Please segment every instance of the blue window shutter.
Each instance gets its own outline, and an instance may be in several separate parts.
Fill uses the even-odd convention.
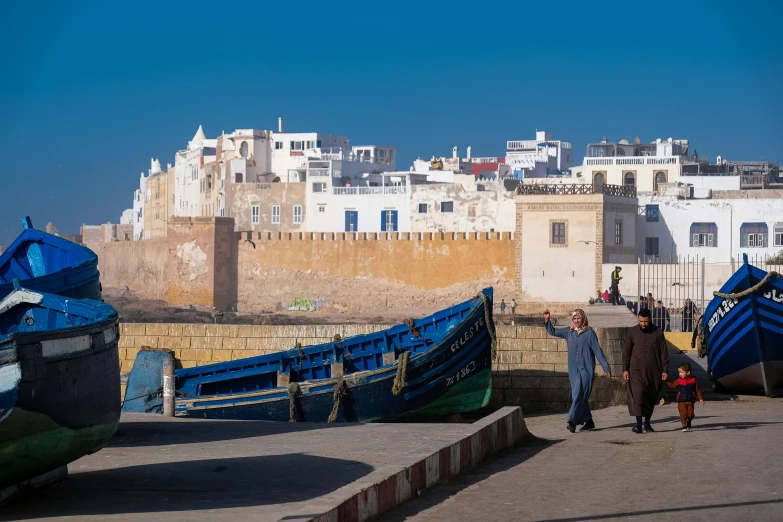
[[[345,231],[348,232],[350,231],[350,211],[345,211]]]
[[[393,231],[396,232],[398,231],[398,211],[393,209],[392,213],[393,225]]]
[[[358,211],[352,211],[353,217],[353,230],[354,232],[358,232]]]
[[[381,231],[384,232],[386,231],[386,211],[381,211]]]

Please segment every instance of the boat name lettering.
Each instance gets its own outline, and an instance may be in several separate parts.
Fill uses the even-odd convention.
[[[481,318],[469,328],[459,340],[454,342],[451,347],[451,351],[455,352],[458,350],[474,337],[474,336],[485,323],[484,318]]]
[[[456,383],[468,376],[472,372],[476,369],[476,364],[475,360],[470,362],[464,367],[453,375],[454,376],[447,377],[447,387],[451,386]]]
[[[710,319],[708,325],[708,329],[710,333],[717,325],[730,310],[738,303],[738,299],[725,299],[722,303],[713,314]]]
[[[778,293],[777,289],[773,288],[770,292],[766,292],[762,295],[767,299],[769,299],[774,301],[777,303],[783,303],[783,293]]]

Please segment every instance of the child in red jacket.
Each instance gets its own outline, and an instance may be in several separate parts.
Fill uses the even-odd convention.
[[[694,409],[694,405],[697,399],[704,406],[703,397],[697,379],[691,375],[692,366],[688,363],[683,363],[678,366],[679,378],[675,381],[666,383],[669,387],[678,389],[677,399],[679,412],[682,426],[682,431],[687,432],[691,431],[691,421],[695,418]]]

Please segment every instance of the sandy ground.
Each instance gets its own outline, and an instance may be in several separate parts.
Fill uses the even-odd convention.
[[[441,307],[399,310],[365,313],[318,310],[313,312],[287,311],[277,310],[262,314],[240,313],[221,311],[222,315],[213,318],[212,311],[205,307],[182,308],[168,307],[165,301],[138,299],[132,295],[126,296],[105,292],[103,300],[119,311],[121,322],[142,323],[188,323],[277,325],[368,324],[397,324],[410,317],[418,318],[430,315],[455,303],[443,303]],[[501,315],[495,310],[495,320],[497,324],[539,324],[541,320],[539,316],[521,316]]]

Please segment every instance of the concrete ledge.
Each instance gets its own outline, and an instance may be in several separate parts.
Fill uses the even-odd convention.
[[[313,522],[363,522],[389,510],[441,482],[449,479],[487,460],[500,451],[516,445],[529,435],[522,411],[519,407],[504,407],[474,423],[472,433],[448,445],[438,448],[434,453],[412,456],[405,462],[380,468],[359,480],[307,505],[298,515],[291,514],[284,518]]]

